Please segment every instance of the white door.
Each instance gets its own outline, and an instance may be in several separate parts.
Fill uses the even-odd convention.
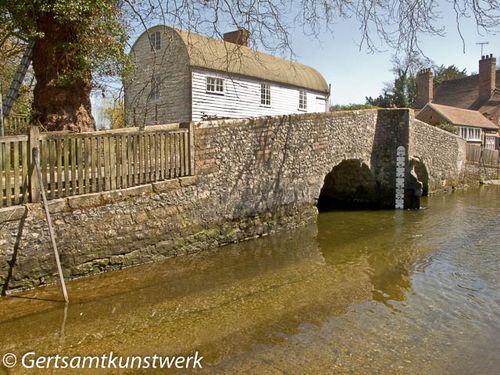
[[[315,112],[326,112],[326,98],[316,97],[316,107]]]

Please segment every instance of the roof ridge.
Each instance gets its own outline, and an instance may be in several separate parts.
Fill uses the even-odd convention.
[[[480,111],[467,109],[440,104],[434,103],[427,103],[420,113],[428,106],[432,109],[437,112],[447,121],[453,124],[457,125],[478,127],[497,130],[500,128],[489,119],[483,115]]]
[[[266,51],[261,51],[256,48],[251,47],[230,42],[220,39],[213,38],[207,35],[201,34],[197,32],[177,28],[166,25],[156,25],[159,26],[165,26],[170,28],[180,33],[191,34],[208,40],[217,42],[222,44],[231,46],[235,46],[244,50],[248,50],[256,53],[266,55],[272,58],[282,60],[289,62],[309,68],[315,69],[311,67],[298,61],[279,56],[274,55]]]
[[[203,35],[189,30],[184,30],[164,25],[156,25],[170,30],[179,36],[185,45],[188,55],[190,66],[232,74],[257,78],[267,81],[279,83],[296,87],[309,89],[316,92],[329,94],[329,87],[325,79],[318,70],[302,63],[280,57],[248,47]],[[236,58],[230,56],[233,51]],[[210,53],[204,53],[208,49]]]

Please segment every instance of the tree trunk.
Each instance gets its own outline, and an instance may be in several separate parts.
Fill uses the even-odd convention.
[[[84,57],[78,47],[80,38],[78,25],[74,22],[59,23],[51,14],[39,14],[37,18],[37,29],[45,35],[35,40],[32,63],[36,82],[34,90],[33,111],[33,123],[42,125],[49,131],[69,130],[79,132],[91,131],[95,130],[95,122],[92,116],[90,97],[92,86],[91,72],[89,65],[85,64]]]

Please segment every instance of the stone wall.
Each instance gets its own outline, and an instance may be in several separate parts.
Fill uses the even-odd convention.
[[[468,185],[474,185],[483,180],[494,179],[498,179],[500,175],[499,171],[499,167],[489,166],[477,163],[470,162],[466,160],[466,141],[458,136],[418,120],[413,120],[410,126],[410,157],[421,161],[425,166],[429,179],[429,191],[434,192],[445,189],[451,189]]]
[[[380,201],[390,205],[394,203],[395,169],[394,165],[395,149],[400,144],[408,144],[408,125],[412,117],[408,110],[359,111],[283,116],[254,119],[195,123],[195,176],[111,192],[85,195],[51,201],[50,206],[62,262],[66,277],[78,277],[197,251],[272,233],[277,230],[299,226],[314,219],[317,213],[316,204],[326,176],[343,160],[354,160],[368,167],[380,195]],[[19,289],[42,285],[56,280],[54,261],[41,204],[28,204],[0,210],[0,288]],[[444,177],[446,167],[438,166],[438,153],[430,149],[431,141],[419,141],[412,144],[417,153],[430,163],[430,171],[442,171]],[[433,129],[417,124],[411,130],[420,137],[435,136]],[[456,142],[453,137],[453,143],[438,152],[455,152]]]
[[[468,162],[464,165],[463,174],[461,178],[462,183],[472,184],[476,184],[481,183],[486,180],[493,180],[500,179],[500,164],[496,167],[486,165],[478,163]]]
[[[306,208],[294,211],[284,208],[271,215],[261,215],[225,221],[217,215],[216,198],[198,188],[196,177],[189,177],[108,193],[99,193],[50,201],[50,209],[62,262],[66,277],[73,278],[95,273],[163,259],[167,257],[190,253],[270,233],[277,228],[297,225],[314,217],[314,211]],[[8,282],[8,289],[27,288],[54,282],[56,269],[43,210],[40,204],[30,204],[1,210],[0,259],[0,287]]]
[[[412,120],[410,127],[410,146],[409,150],[410,158],[420,160],[425,166],[429,179],[429,191],[432,192],[438,191],[444,188],[454,188],[459,186],[463,183],[461,179],[466,160],[466,141],[459,137],[451,133],[430,125],[418,120]]]

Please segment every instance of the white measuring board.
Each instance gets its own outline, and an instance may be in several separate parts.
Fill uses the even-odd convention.
[[[397,148],[396,163],[396,178],[395,201],[395,209],[404,209],[404,200],[405,178],[405,159],[406,151],[404,146],[400,146]]]

